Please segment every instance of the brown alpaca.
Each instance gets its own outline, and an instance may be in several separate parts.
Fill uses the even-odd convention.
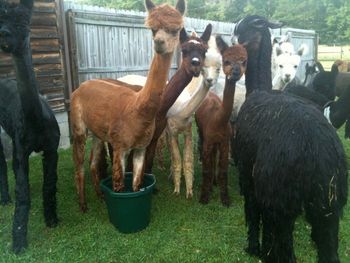
[[[73,145],[73,157],[75,164],[75,178],[81,211],[87,211],[84,186],[84,171],[83,167],[84,161],[86,134],[87,128],[95,135],[94,144],[98,145],[94,151],[99,152],[102,140],[110,143],[113,149],[113,161],[112,186],[114,191],[123,191],[124,185],[125,155],[134,148],[133,164],[133,190],[138,191],[142,180],[145,149],[152,138],[155,125],[155,117],[158,110],[164,88],[166,84],[173,53],[178,43],[180,29],[183,27],[183,15],[185,11],[185,0],[179,0],[175,8],[165,4],[155,6],[151,0],[145,0],[145,4],[148,14],[145,24],[152,30],[155,50],[155,54],[151,65],[145,86],[138,93],[123,84],[119,84],[99,79],[85,81],[72,94],[70,115],[72,127]],[[93,178],[96,183],[98,178]],[[95,189],[99,186],[95,184]]]
[[[198,77],[204,65],[205,55],[208,48],[207,43],[210,37],[212,28],[211,24],[208,24],[201,37],[198,37],[194,35],[188,36],[184,28],[180,34],[181,49],[182,53],[182,61],[179,68],[166,86],[159,108],[156,118],[155,127],[155,131],[151,143],[147,148],[146,153],[146,160],[150,145],[153,151],[152,160],[156,149],[157,143],[166,125],[166,114],[177,98],[182,91],[192,79],[194,76]],[[106,170],[106,160],[103,153],[99,154],[105,146],[94,139],[90,161],[90,168],[92,176],[95,180],[96,190],[99,195],[100,191],[98,187],[98,177],[104,177]],[[124,86],[134,90],[140,90],[146,81],[146,78],[138,75],[129,75],[119,79],[133,83],[139,83],[140,85],[125,84]],[[133,156],[134,150],[129,155],[127,170],[131,172],[132,168]],[[105,79],[107,81],[116,84],[124,83],[119,80]]]
[[[195,117],[198,128],[199,135],[202,146],[202,185],[201,190],[200,203],[205,204],[209,203],[209,196],[217,169],[218,171],[218,182],[220,189],[221,202],[226,206],[230,205],[229,195],[228,197],[227,179],[229,155],[229,142],[232,130],[229,121],[232,110],[236,83],[245,72],[247,63],[247,52],[243,46],[237,45],[230,47],[224,42],[220,36],[216,36],[216,40],[218,48],[222,56],[223,70],[226,76],[222,102],[219,97],[210,91],[207,96],[199,108],[196,112]]]

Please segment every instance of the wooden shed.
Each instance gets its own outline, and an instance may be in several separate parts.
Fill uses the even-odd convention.
[[[31,44],[32,48],[34,69],[36,73],[40,93],[46,97],[50,105],[55,112],[60,112],[65,111],[65,85],[62,46],[59,21],[62,21],[59,17],[60,13],[60,5],[59,1],[51,0],[35,0],[31,28]],[[11,56],[0,51],[0,78],[10,78],[15,79],[15,74]],[[11,1],[15,3],[19,1]]]
[[[66,98],[69,98],[66,94],[66,88],[63,45],[63,35],[61,31],[64,28],[62,24],[64,21],[61,16],[63,13],[63,0],[35,0],[31,26],[31,42],[33,62],[40,93],[46,98],[54,112],[59,125],[61,134],[60,147],[68,147],[70,143],[69,140],[69,131],[68,118],[66,106]],[[0,51],[0,78],[5,78],[16,79],[15,72],[11,56]],[[11,141],[8,136],[1,132],[0,126],[0,133],[6,156],[11,156]],[[20,0],[11,0],[8,2],[18,3]]]

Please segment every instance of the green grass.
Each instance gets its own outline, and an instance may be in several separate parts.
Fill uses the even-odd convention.
[[[29,247],[23,254],[16,256],[11,251],[11,233],[14,204],[0,208],[0,262],[133,262],[246,262],[255,263],[260,261],[255,258],[250,257],[242,250],[246,245],[246,231],[243,208],[243,200],[238,191],[237,173],[231,166],[229,176],[229,190],[233,204],[229,209],[224,207],[220,204],[217,188],[209,204],[204,206],[198,203],[198,197],[200,182],[200,167],[197,160],[195,166],[195,177],[194,196],[193,200],[186,200],[184,188],[179,196],[172,195],[173,187],[171,182],[167,179],[169,170],[161,171],[156,168],[154,172],[157,178],[157,186],[161,192],[153,196],[151,220],[149,227],[139,233],[129,234],[120,234],[109,222],[105,203],[97,198],[93,190],[91,178],[87,176],[86,188],[87,192],[88,212],[84,214],[80,213],[73,178],[73,166],[71,150],[61,150],[58,171],[59,175],[58,186],[58,212],[60,223],[58,227],[54,229],[46,228],[43,220],[41,191],[42,181],[40,156],[33,157],[30,161],[31,165],[30,177],[32,205],[30,212],[28,235]],[[316,254],[314,246],[310,239],[310,228],[302,216],[297,220],[294,235],[295,252],[299,262],[316,262]],[[347,205],[340,227],[339,244],[339,252],[342,262],[350,262],[350,206]],[[343,141],[347,154],[350,164],[350,141]],[[13,173],[10,177],[11,193],[13,198]],[[169,160],[166,156],[166,167],[169,167]],[[343,129],[338,133],[343,137]]]

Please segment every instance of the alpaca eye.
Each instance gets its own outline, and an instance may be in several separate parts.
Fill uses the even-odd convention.
[[[174,36],[176,36],[178,32],[178,30],[172,30],[168,32],[170,33],[170,34]]]
[[[230,64],[230,61],[224,61],[224,65],[227,66],[231,65]]]
[[[296,70],[298,66],[296,65],[294,65],[294,67]]]
[[[158,30],[154,29],[152,29],[152,33],[154,37],[155,36]]]
[[[283,68],[283,65],[279,65],[280,68]]]

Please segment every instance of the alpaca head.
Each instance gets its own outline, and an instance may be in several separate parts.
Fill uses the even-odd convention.
[[[178,0],[176,7],[176,9],[166,4],[164,4],[157,6],[150,0],[145,0],[145,6],[148,12],[148,17],[146,18],[145,25],[152,30],[155,51],[159,54],[171,53],[174,52],[179,40],[179,33],[183,25],[183,17],[186,8],[184,0]]]
[[[334,100],[335,98],[335,84],[336,78],[338,74],[338,69],[337,65],[333,65],[331,71],[331,72],[324,71],[317,74],[314,79],[312,84],[312,88],[316,91],[320,93],[330,100]]]
[[[198,77],[203,67],[208,47],[208,44],[207,44],[211,34],[212,26],[211,24],[208,24],[201,37],[196,36],[196,34],[193,34],[189,37],[184,29],[181,30],[180,37],[182,56],[182,64],[187,73],[196,77]]]
[[[208,48],[205,59],[203,68],[201,73],[204,79],[206,86],[210,87],[216,85],[220,72],[222,64],[222,57],[218,50],[216,43],[215,37],[211,36],[208,43],[209,48]]]
[[[269,28],[273,29],[282,27],[282,23],[274,23],[269,21],[265,18],[257,15],[252,15],[244,18],[237,23],[234,30],[234,34],[238,39],[238,43],[243,45],[250,51],[257,52],[260,46],[261,41],[263,36],[269,37],[269,42],[271,39],[270,35]]]
[[[296,55],[292,55],[286,54],[285,53],[280,55],[276,58],[277,70],[276,75],[279,76],[282,81],[286,84],[293,80],[295,76],[301,60],[300,56]]]
[[[20,5],[9,4],[1,0],[0,1],[0,47],[3,51],[7,53],[20,54],[27,48],[28,41],[26,41],[29,36],[30,27],[31,9],[30,9],[22,3],[22,1]]]
[[[224,42],[221,36],[217,36],[216,41],[218,48],[222,56],[222,61],[224,74],[225,74],[227,79],[234,81],[239,80],[246,71],[248,55],[246,50],[243,45],[234,45],[230,47]]]

